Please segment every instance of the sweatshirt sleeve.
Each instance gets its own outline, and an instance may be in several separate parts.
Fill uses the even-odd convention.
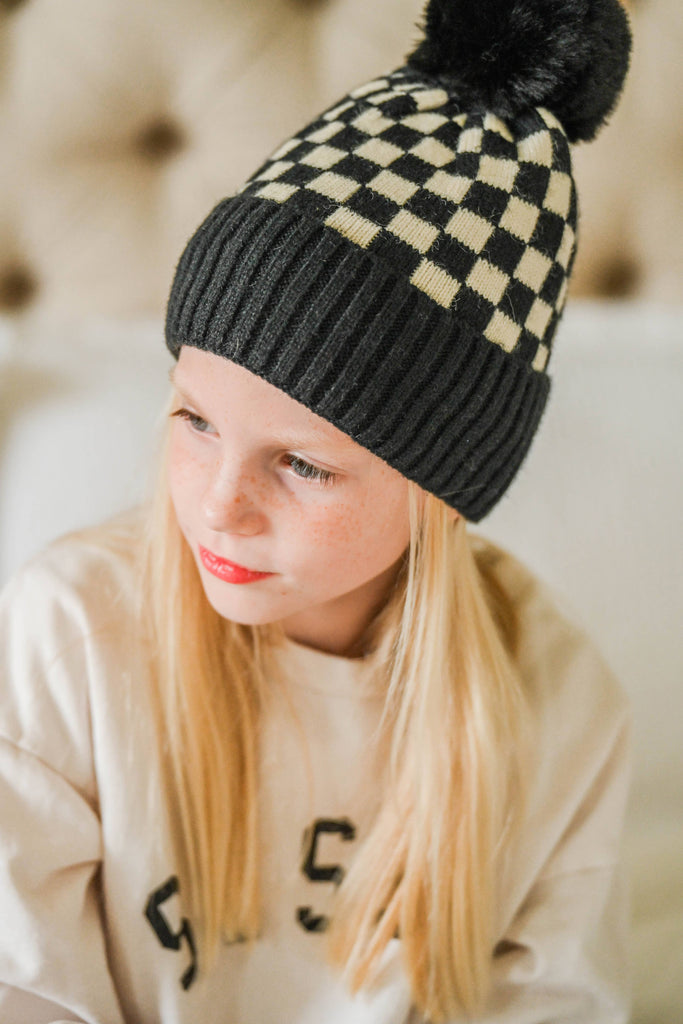
[[[109,969],[98,885],[101,856],[101,834],[90,742],[87,690],[87,670],[78,603],[73,593],[40,563],[23,570],[11,581],[0,599],[0,1020],[18,1024],[79,1021],[91,1024],[122,1024],[124,1020]]]
[[[626,1024],[630,1011],[629,887],[622,861],[622,835],[631,774],[632,717],[630,704],[595,645],[585,633],[557,610],[554,595],[536,582],[526,585],[520,599],[524,631],[520,663],[528,692],[532,723],[528,802],[518,841],[511,846],[505,869],[501,939],[495,951],[493,1001],[485,1024]]]
[[[526,892],[496,951],[494,962],[494,996],[490,1018],[492,1024],[621,1024],[628,1022],[630,1005],[629,922],[629,893],[624,868],[616,857],[604,856],[606,847],[620,836],[627,775],[630,727],[627,719],[619,724],[605,763],[576,807],[575,814],[547,862]]]

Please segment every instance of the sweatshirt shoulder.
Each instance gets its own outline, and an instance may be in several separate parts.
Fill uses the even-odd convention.
[[[530,700],[544,705],[549,702],[575,719],[584,711],[588,718],[595,710],[612,718],[629,717],[630,707],[625,693],[595,641],[573,617],[558,593],[511,552],[479,534],[474,534],[471,541],[477,559],[485,559],[490,570],[514,607],[519,627],[518,663]]]
[[[63,621],[72,620],[74,627],[91,628],[96,624],[104,625],[106,621],[130,609],[135,600],[142,538],[142,514],[140,509],[132,509],[95,526],[72,532],[56,539],[17,570],[5,585],[0,596],[0,607],[3,615],[25,615],[37,625],[47,626],[45,619],[56,615]]]

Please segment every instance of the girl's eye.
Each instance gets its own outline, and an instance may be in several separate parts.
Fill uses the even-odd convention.
[[[180,408],[171,414],[172,417],[177,417],[186,420],[194,430],[200,433],[205,433],[209,431],[209,424],[204,419],[185,408]]]
[[[285,460],[288,467],[292,469],[296,475],[309,480],[314,480],[323,484],[331,484],[335,478],[336,474],[313,465],[294,455],[287,455]]]

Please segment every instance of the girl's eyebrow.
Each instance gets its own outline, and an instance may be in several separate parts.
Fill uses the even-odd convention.
[[[191,404],[199,406],[198,404],[191,394],[179,383],[175,380],[175,372],[177,368],[177,363],[170,368],[168,376],[170,382],[181,398]]]
[[[308,447],[319,448],[333,444],[342,450],[346,454],[356,448],[356,444],[351,438],[344,434],[339,438],[330,439],[313,428],[297,428],[296,437],[282,438],[282,443],[284,447],[295,449],[299,447]],[[199,403],[175,380],[175,372],[178,364],[174,364],[169,371],[168,378],[180,397],[189,403],[199,408]]]

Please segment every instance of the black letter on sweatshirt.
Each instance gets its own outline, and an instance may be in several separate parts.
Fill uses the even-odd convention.
[[[343,841],[351,841],[355,838],[356,832],[355,828],[348,819],[333,820],[325,819],[318,819],[304,835],[304,842],[307,846],[302,868],[303,873],[312,881],[331,881],[338,885],[345,874],[341,865],[316,865],[317,844],[320,833],[336,833],[340,835]],[[325,931],[329,924],[329,919],[324,915],[315,915],[311,907],[299,907],[297,911],[297,918],[302,927],[308,931],[317,932]]]
[[[172,931],[166,918],[160,910],[160,906],[179,891],[179,882],[177,876],[172,876],[160,887],[150,895],[145,908],[145,915],[163,947],[171,950],[180,951],[181,943],[184,938],[190,950],[191,960],[190,964],[180,979],[183,989],[188,990],[195,979],[197,970],[197,956],[194,938],[190,923],[186,917],[182,919],[180,930],[176,933]]]

